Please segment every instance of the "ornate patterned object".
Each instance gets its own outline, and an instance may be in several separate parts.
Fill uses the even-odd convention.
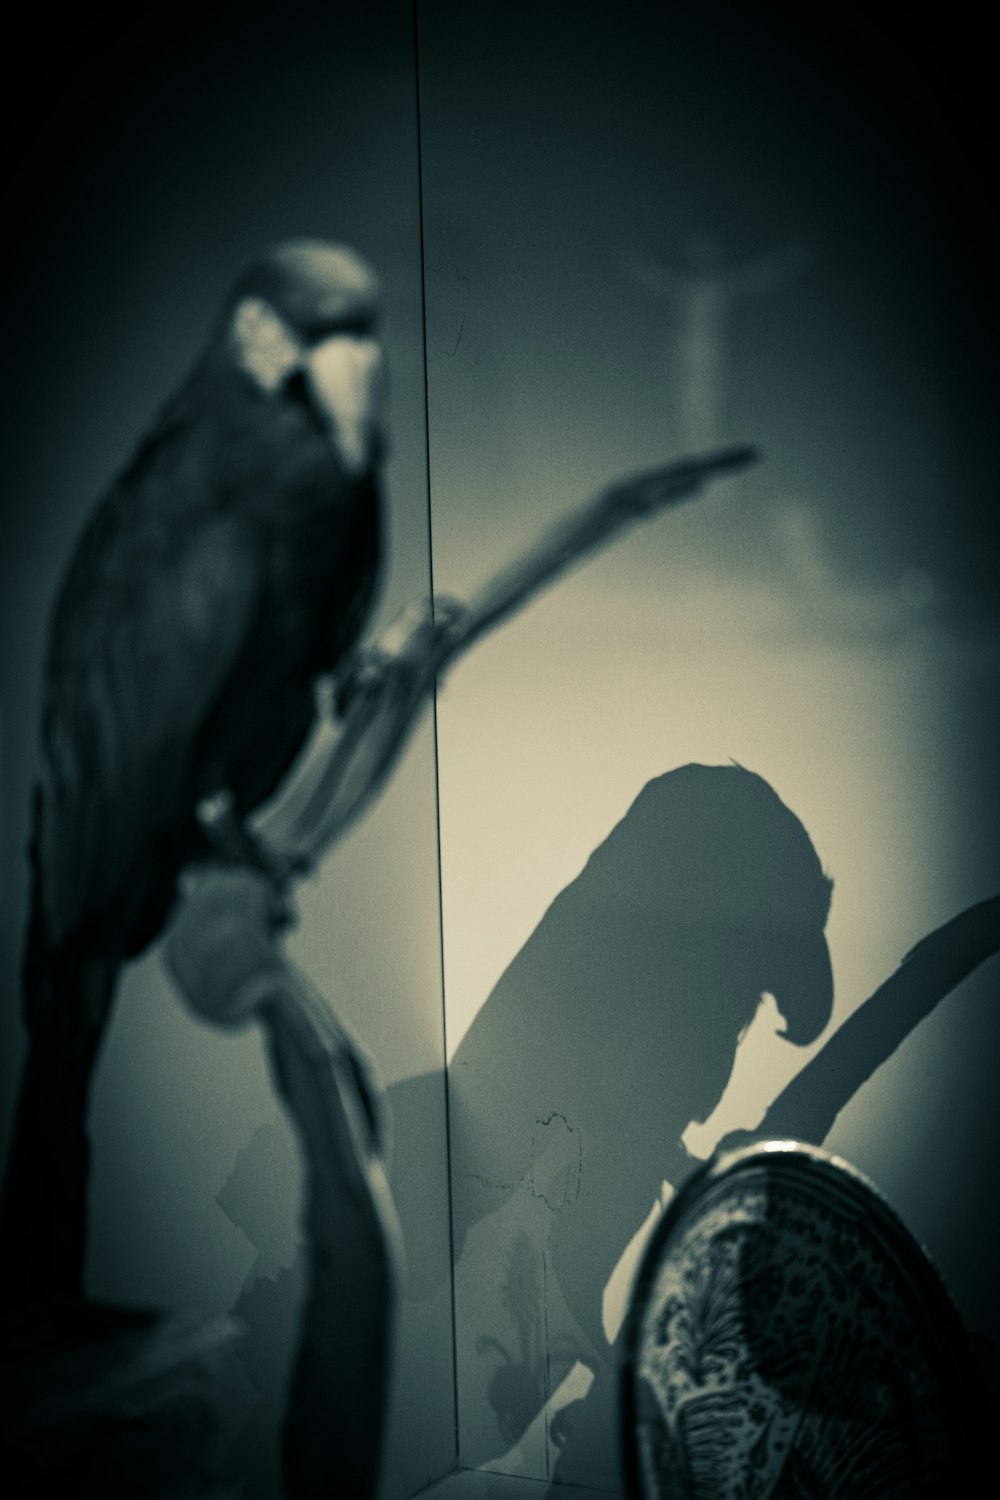
[[[797,1142],[769,1142],[716,1158],[693,1175],[665,1215],[644,1256],[626,1325],[622,1374],[623,1458],[632,1500],[875,1500],[916,1500],[975,1493],[962,1476],[970,1471],[980,1395],[977,1373],[957,1311],[928,1256],[874,1187],[846,1162]]]

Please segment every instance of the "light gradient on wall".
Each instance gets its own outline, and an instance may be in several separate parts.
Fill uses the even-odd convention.
[[[802,246],[793,274],[719,313],[707,441],[760,443],[760,468],[638,531],[577,571],[447,677],[438,708],[447,1047],[450,1058],[543,916],[650,779],[687,762],[738,762],[763,776],[804,823],[835,886],[828,933],[836,985],[835,1026],[878,985],[922,934],[998,888],[1000,865],[981,832],[997,814],[988,747],[995,744],[1000,632],[971,537],[979,472],[967,438],[983,402],[951,311],[951,266],[932,237],[933,191],[870,97],[848,106],[835,59],[797,47],[762,23],[755,37],[731,7],[711,7],[704,21],[637,8],[568,28],[560,5],[473,19],[445,2],[420,7],[435,585],[459,598],[607,480],[681,453],[690,435],[688,320],[633,273],[636,264],[677,265],[692,234],[708,230],[735,267]],[[935,1252],[973,1326],[998,1333],[984,1246],[998,1237],[986,1184],[998,1124],[988,1061],[997,1042],[988,972],[964,984],[844,1110],[829,1141],[874,1177]],[[465,1461],[545,1478],[559,1455],[542,1418],[513,1440],[497,1410],[531,1360],[517,1355],[509,1287],[519,1234],[542,1244],[526,1209],[477,1224],[455,1268],[461,1450]],[[702,1156],[728,1128],[751,1124],[808,1056],[775,1036],[776,1011],[765,1004],[740,1049],[730,1088],[714,1115],[684,1138]],[[620,1275],[605,1302],[606,1330],[618,1327],[628,1282]],[[615,1478],[609,1452],[586,1472],[559,1476],[600,1485]],[[452,1122],[477,1107],[452,1069]],[[571,1327],[548,1280],[549,1339]],[[497,1080],[519,1060],[497,1057]]]

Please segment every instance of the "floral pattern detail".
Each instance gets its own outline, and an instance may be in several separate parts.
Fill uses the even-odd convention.
[[[516,1345],[513,1351],[496,1336],[485,1334],[476,1339],[475,1348],[480,1355],[499,1355],[499,1361],[489,1381],[488,1399],[494,1411],[501,1436],[509,1443],[515,1442],[549,1398],[552,1368],[568,1369],[578,1357],[577,1346],[564,1336],[548,1342],[544,1319],[544,1294],[538,1256],[528,1236],[522,1232],[515,1236],[508,1250],[505,1274],[500,1290],[501,1302],[516,1333]]]
[[[785,1158],[744,1152],[743,1170],[713,1175],[652,1247],[634,1320],[633,1412],[644,1500],[818,1500],[911,1500],[951,1494],[958,1437],[954,1384],[964,1349],[957,1314],[927,1258],[878,1195],[851,1168],[819,1153],[790,1150]]]

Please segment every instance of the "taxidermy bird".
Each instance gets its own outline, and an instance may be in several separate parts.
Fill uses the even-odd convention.
[[[49,1300],[81,1295],[87,1165],[85,1118],[89,1081],[121,964],[156,939],[170,910],[180,869],[209,848],[205,829],[241,857],[256,857],[241,820],[274,790],[300,750],[313,721],[315,679],[334,670],[357,638],[374,598],[380,557],[378,476],[383,449],[383,361],[376,327],[378,286],[368,266],[345,247],[307,240],[282,244],[250,268],[237,283],[201,359],[90,519],[68,567],[51,621],[43,694],[40,774],[35,793],[31,854],[33,883],[24,973],[29,1048],[3,1210],[2,1244],[11,1293]]]

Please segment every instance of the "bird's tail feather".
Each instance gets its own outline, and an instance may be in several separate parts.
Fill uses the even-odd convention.
[[[0,1207],[0,1281],[9,1306],[33,1307],[77,1301],[82,1297],[89,1170],[87,1112],[91,1081],[115,986],[118,964],[63,954],[46,954],[38,942],[37,923],[31,925],[24,974],[28,1048]]]

